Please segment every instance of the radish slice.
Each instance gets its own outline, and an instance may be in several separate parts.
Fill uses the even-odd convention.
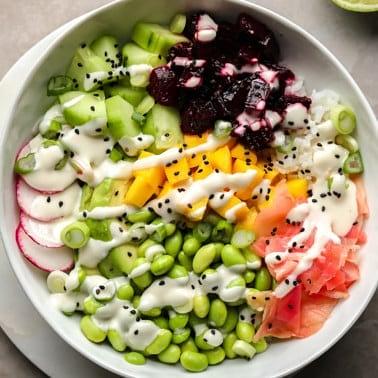
[[[50,249],[35,243],[26,233],[20,224],[16,231],[16,241],[20,250],[26,259],[38,268],[44,271],[49,272],[57,270],[65,271],[66,272],[71,270],[74,265],[73,250],[66,247]]]
[[[21,211],[20,214],[20,221],[21,225],[24,230],[32,240],[38,244],[45,247],[52,248],[56,248],[63,247],[64,245],[60,238],[60,234],[63,228],[69,224],[75,221],[75,218],[71,217],[62,218],[54,221],[48,222],[43,222],[32,218],[25,213]]]
[[[18,179],[16,184],[17,202],[22,211],[34,219],[42,221],[49,221],[71,215],[79,203],[80,199],[81,189],[78,184],[74,184],[62,192],[54,194],[48,194],[39,192],[30,187],[23,180]]]

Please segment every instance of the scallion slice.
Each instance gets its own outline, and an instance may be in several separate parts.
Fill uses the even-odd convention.
[[[332,122],[334,127],[335,127],[339,134],[343,134],[344,135],[352,133],[356,126],[356,116],[353,110],[349,107],[342,105],[338,105],[331,109],[330,114],[330,118]]]
[[[32,172],[35,168],[36,162],[34,153],[31,153],[26,156],[16,161],[14,169],[15,173],[22,174],[27,174]]]
[[[357,141],[356,140],[356,139],[349,135],[337,135],[336,138],[336,143],[347,149],[349,152],[353,153],[358,151],[359,150],[359,146]]]
[[[143,126],[146,120],[146,117],[141,114],[141,113],[134,111],[132,115],[132,119],[138,123],[139,125]]]
[[[51,77],[48,83],[47,90],[47,95],[50,96],[57,96],[70,91],[73,90],[74,85],[73,80],[69,77],[64,75],[61,75],[57,76]]]
[[[71,224],[67,226],[62,230],[61,235],[61,240],[66,246],[70,248],[77,249],[82,247],[88,242],[90,235],[90,230],[86,223],[78,221]]]
[[[349,174],[358,174],[363,172],[364,171],[364,167],[361,155],[359,151],[353,153],[350,153],[344,163],[343,169],[344,173]]]
[[[219,120],[215,122],[214,129],[214,136],[219,139],[227,138],[230,134],[232,130],[232,126],[231,122],[220,120]]]

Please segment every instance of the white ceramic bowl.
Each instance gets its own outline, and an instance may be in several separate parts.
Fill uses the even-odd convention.
[[[116,34],[122,42],[126,41],[135,22],[139,20],[145,20],[166,23],[174,13],[199,9],[208,10],[219,18],[233,19],[242,11],[249,12],[270,27],[278,37],[284,61],[299,75],[305,78],[307,90],[330,88],[341,94],[344,101],[351,104],[357,112],[359,132],[358,138],[363,154],[366,169],[365,180],[371,213],[366,229],[368,240],[361,253],[361,280],[352,287],[349,298],[338,305],[322,329],[316,334],[306,339],[289,341],[273,344],[266,353],[257,356],[252,361],[234,360],[210,368],[199,376],[223,378],[236,373],[240,377],[276,377],[291,373],[304,366],[325,352],[349,329],[366,307],[376,288],[378,280],[378,255],[374,248],[378,243],[378,200],[375,189],[378,177],[374,167],[378,159],[376,119],[366,99],[347,71],[326,48],[302,29],[284,18],[259,6],[240,0],[130,0],[115,2],[90,13],[56,40],[42,56],[22,87],[8,124],[1,126],[0,217],[0,229],[6,252],[20,283],[31,301],[47,322],[62,338],[80,353],[101,366],[120,375],[131,377],[156,377],[175,378],[179,376],[193,376],[177,366],[169,366],[149,361],[146,365],[140,367],[127,364],[122,357],[108,346],[91,344],[81,333],[78,324],[79,317],[66,317],[50,305],[44,275],[25,261],[19,252],[13,235],[18,221],[18,210],[15,199],[14,180],[12,169],[17,150],[31,137],[34,124],[51,103],[51,99],[46,97],[46,80],[51,76],[63,72],[69,63],[76,45],[84,41],[89,41],[104,33]]]

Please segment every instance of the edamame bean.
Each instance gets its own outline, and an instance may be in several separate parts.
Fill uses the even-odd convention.
[[[209,315],[208,314],[209,324],[212,326],[219,327],[223,326],[226,320],[227,316],[227,308],[223,301],[219,299],[215,299],[211,302],[210,306]]]
[[[160,353],[167,348],[170,343],[171,343],[172,337],[172,332],[168,330],[164,329],[161,329],[158,335],[152,343],[145,349],[146,353],[150,354],[151,355],[156,355]]]
[[[208,366],[208,361],[206,355],[202,353],[187,351],[186,351],[181,354],[180,359],[181,365],[187,370],[193,372],[200,372],[206,370]]]
[[[147,223],[151,222],[154,218],[155,216],[153,212],[148,210],[149,209],[140,209],[140,210],[133,213],[128,214],[127,217],[128,221],[132,223],[139,223],[137,222]]]
[[[177,258],[180,264],[185,267],[188,271],[192,271],[193,267],[192,266],[192,260],[185,252],[181,251],[180,253],[179,251]]]
[[[262,338],[257,342],[252,344],[256,351],[256,353],[263,353],[268,348],[268,344],[264,338]]]
[[[237,265],[246,264],[246,261],[240,250],[236,248],[229,244],[228,244],[223,247],[221,254],[221,257],[223,262],[225,266],[229,267],[230,266]]]
[[[231,239],[231,237],[233,233],[233,228],[231,224],[225,220],[220,220],[215,226],[212,231],[211,238],[212,241],[216,242],[229,243]]]
[[[174,264],[174,260],[175,261],[173,257],[169,255],[162,255],[157,257],[156,257],[151,264],[151,271],[155,276],[159,276],[164,274],[170,270]]]
[[[232,332],[226,336],[223,343],[223,347],[225,351],[225,353],[228,359],[232,359],[236,358],[236,354],[233,350],[233,346],[236,341],[238,340],[236,334],[237,333]]]
[[[142,314],[151,317],[157,317],[161,315],[161,309],[159,308],[152,308],[152,309],[145,311],[140,311]],[[139,296],[135,296],[132,301],[133,306],[136,310],[139,306],[141,297]]]
[[[118,288],[117,292],[117,296],[119,299],[131,301],[134,295],[134,290],[132,286],[130,284],[126,283]]]
[[[242,340],[239,340],[235,341],[232,347],[233,352],[237,355],[241,357],[246,357],[244,358],[250,359],[253,357],[256,352],[255,348],[250,344]]]
[[[181,344],[181,351],[182,353],[186,351],[198,352],[198,349],[193,339],[193,338],[189,337],[185,342]]]
[[[168,276],[169,278],[174,279],[185,277],[188,277],[188,271],[184,268],[186,267],[176,264],[175,263],[170,271],[169,270]]]
[[[180,230],[176,230],[174,234],[166,238],[164,246],[165,246],[166,252],[168,254],[174,257],[178,256],[176,255],[180,252],[183,242],[183,238],[182,234]]]
[[[176,345],[172,344],[171,344],[163,351],[159,354],[158,353],[158,358],[161,362],[169,364],[174,364],[178,362],[180,358],[181,352],[180,347]]]
[[[162,316],[159,316],[151,320],[160,328],[165,329],[169,329],[169,324],[167,319],[166,318]]]
[[[150,247],[158,243],[151,239],[147,239],[138,247],[137,252],[138,257],[145,257],[146,250]]]
[[[155,230],[151,236],[149,237],[153,240],[158,243],[160,243],[164,241],[164,240],[167,236],[167,231],[165,226],[166,226],[161,218],[158,218],[151,222],[151,225],[157,226]]]
[[[128,363],[136,365],[141,365],[145,364],[146,361],[144,356],[143,355],[143,354],[136,352],[129,352],[125,354],[124,358]]]
[[[197,239],[193,237],[189,237],[191,238],[186,239],[183,244],[183,251],[189,256],[193,256],[199,249],[201,245]]]
[[[244,248],[242,251],[243,255],[246,260],[247,268],[252,270],[256,270],[260,269],[262,265],[262,261],[260,257],[253,252],[250,248]]]
[[[239,277],[234,279],[227,285],[227,288],[238,287],[246,287],[246,283],[243,277]]]
[[[191,331],[190,328],[178,328],[174,330],[172,339],[172,343],[176,344],[180,344],[186,341],[190,336]]]
[[[147,271],[137,276],[132,278],[133,282],[141,289],[143,289],[147,287],[152,283],[153,279],[152,275],[150,271]],[[148,260],[144,258],[137,258],[134,263],[133,268],[131,272],[135,269],[144,264],[148,264]]]
[[[252,324],[243,321],[239,321],[236,326],[236,329],[235,329],[237,337],[241,340],[242,340],[248,343],[251,343],[255,334],[255,330]]]
[[[235,231],[231,239],[231,243],[234,247],[239,248],[245,248],[252,244],[253,243],[255,239],[255,235],[252,231],[240,229],[240,230]]]
[[[214,260],[214,262],[219,262],[221,259],[221,254],[224,244],[219,242],[214,242],[216,243],[213,243],[215,247],[216,254]]]
[[[221,329],[222,333],[227,334],[234,330],[238,321],[238,313],[236,309],[232,307],[228,307],[227,310],[227,316],[225,321]]]
[[[175,233],[176,229],[176,225],[173,223],[166,223],[165,226],[166,235],[169,236],[173,235]]]
[[[251,271],[246,271],[243,275],[243,277],[246,283],[249,284],[253,282],[255,278],[255,273]]]
[[[96,313],[97,309],[103,306],[103,304],[91,296],[86,298],[85,299],[83,303],[83,310],[85,314],[92,315]]]
[[[193,271],[198,274],[203,272],[206,268],[208,268],[213,261],[215,257],[216,252],[215,247],[213,244],[208,244],[206,245],[201,247],[196,253],[193,259]]]
[[[208,329],[207,328],[200,334],[195,336],[195,337],[194,341],[198,348],[204,351],[207,350],[212,350],[216,347],[208,343],[207,339],[204,338],[204,334],[206,333]]]
[[[272,284],[272,278],[267,268],[263,266],[256,274],[254,285],[257,290],[261,291],[265,291],[270,289]]]
[[[207,215],[205,219],[206,222],[211,224],[213,226],[217,225],[220,221],[225,220],[222,217],[214,213],[211,213]]]
[[[138,257],[137,249],[134,245],[128,244],[124,244],[124,245],[114,248],[110,251],[110,255],[111,259],[113,265],[124,273],[129,274],[134,267],[135,262]]]
[[[95,324],[90,316],[86,315],[81,319],[80,324],[80,329],[87,339],[95,343],[100,343],[104,341],[107,335],[107,333],[100,328]]]
[[[223,348],[222,347],[218,347],[214,349],[209,351],[205,351],[203,352],[206,356],[208,360],[208,364],[211,365],[215,365],[221,363],[225,358],[225,352]]]
[[[193,301],[193,311],[196,316],[202,319],[206,317],[209,311],[210,307],[210,303],[208,298],[207,295],[203,295],[201,294],[199,295],[195,295]]]
[[[115,330],[109,330],[107,336],[108,339],[111,345],[116,351],[121,352],[125,351],[127,346],[122,336]]]
[[[203,222],[200,222],[194,227],[193,232],[193,237],[194,237],[201,243],[202,243],[209,239],[210,236],[212,231],[212,227],[210,223]]]
[[[172,330],[178,329],[179,328],[185,328],[189,320],[189,315],[187,314],[180,314],[176,313],[173,311],[169,311],[169,328]]]

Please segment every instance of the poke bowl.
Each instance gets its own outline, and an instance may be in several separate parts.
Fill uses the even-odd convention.
[[[375,291],[378,260],[372,247],[376,237],[373,163],[377,154],[374,144],[377,136],[375,116],[365,98],[344,67],[319,42],[291,22],[263,8],[244,1],[188,1],[147,0],[142,4],[134,0],[114,2],[91,13],[62,35],[42,55],[20,91],[10,122],[1,129],[1,235],[10,263],[30,300],[56,333],[80,353],[106,369],[122,376],[188,376],[193,372],[208,376],[225,376],[237,370],[240,376],[284,376],[302,367],[332,346],[354,324]]]

